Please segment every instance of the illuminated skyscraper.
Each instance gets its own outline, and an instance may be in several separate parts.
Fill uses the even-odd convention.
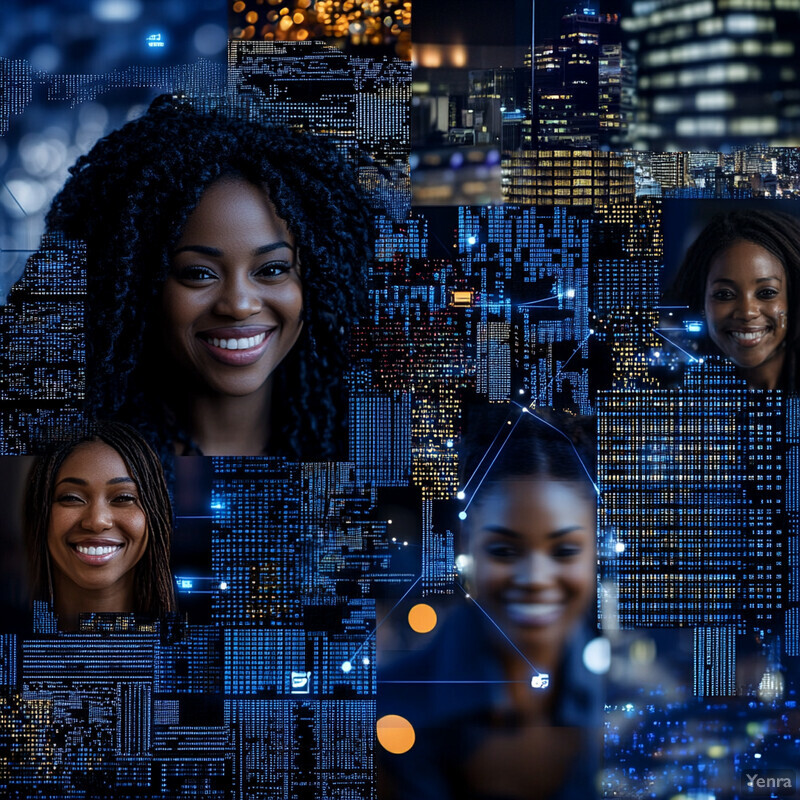
[[[408,171],[411,82],[411,64],[397,59],[350,56],[318,42],[235,41],[230,43],[229,56],[231,90],[237,104],[257,111],[264,119],[323,135],[336,143],[346,153],[356,149],[362,154],[354,165],[361,183],[394,220],[406,218],[410,202],[410,179]],[[374,160],[370,165],[363,155],[367,154]]]
[[[596,205],[602,203],[625,203],[634,201],[635,189],[633,168],[626,166],[622,158],[612,153],[593,150],[563,150],[522,151],[505,154],[502,165],[502,186],[505,202],[521,205]]]
[[[43,242],[42,249],[29,259],[22,277],[11,289],[6,306],[0,308],[0,432],[0,451],[9,454],[29,453],[33,444],[45,440],[48,429],[77,423],[84,394],[84,354],[83,319],[86,290],[85,275],[85,247],[80,243],[66,242],[59,237],[48,237]]]
[[[638,107],[633,142],[637,149],[664,150],[720,150],[734,145],[759,142],[793,144],[800,142],[800,85],[798,67],[800,40],[800,0],[631,0],[630,13],[624,15],[622,25],[635,52],[638,69]]]
[[[736,379],[730,365],[711,359],[687,372],[685,385],[681,389],[601,392],[598,398],[598,478],[603,500],[600,513],[602,539],[611,542],[615,556],[606,568],[617,585],[621,627],[659,627],[724,628],[740,634],[756,629],[763,636],[781,635],[788,596],[785,564],[787,525],[784,501],[784,401],[778,392],[752,392]],[[710,672],[696,673],[702,691],[727,692],[731,665],[718,662]],[[729,659],[730,646],[698,632],[701,649],[694,655],[704,663],[714,654]]]

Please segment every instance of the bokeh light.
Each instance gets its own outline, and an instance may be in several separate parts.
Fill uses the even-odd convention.
[[[400,715],[385,715],[376,722],[376,733],[378,741],[385,750],[394,754],[403,754],[412,748],[415,742],[415,730],[409,721]]]
[[[420,603],[412,607],[408,614],[408,621],[410,626],[415,632],[423,634],[428,633],[436,627],[437,621],[437,615],[434,609],[428,604]]]

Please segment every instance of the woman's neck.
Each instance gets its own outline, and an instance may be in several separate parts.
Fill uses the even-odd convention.
[[[271,388],[268,383],[259,391],[243,396],[197,395],[190,400],[190,427],[192,440],[204,455],[227,455],[248,456],[263,455],[270,439],[270,412]]]

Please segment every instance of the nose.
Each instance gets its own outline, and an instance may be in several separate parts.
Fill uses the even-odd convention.
[[[535,589],[549,586],[555,581],[556,567],[552,558],[543,553],[533,552],[518,561],[514,576],[514,580],[517,585],[529,589]]]
[[[231,276],[222,283],[213,309],[218,315],[238,319],[245,319],[258,313],[262,307],[262,301],[258,293],[258,289],[244,276]]]
[[[740,319],[747,320],[753,319],[761,315],[761,309],[758,299],[754,296],[742,295],[737,303],[735,311],[735,316]]]
[[[108,530],[113,527],[113,517],[111,509],[106,502],[93,502],[86,506],[84,513],[81,519],[81,525],[82,529],[96,533]]]

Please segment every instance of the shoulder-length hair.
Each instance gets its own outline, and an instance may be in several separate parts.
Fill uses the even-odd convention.
[[[90,442],[103,442],[115,450],[123,460],[136,484],[148,531],[148,543],[143,556],[135,567],[134,584],[135,612],[158,617],[177,610],[170,564],[170,552],[173,520],[171,504],[160,460],[148,443],[131,427],[117,422],[95,422],[89,424],[75,437],[55,444],[47,454],[37,457],[28,476],[23,508],[23,528],[34,599],[50,600],[51,582],[47,537],[58,472],[66,459],[79,445]]]
[[[180,389],[168,381],[169,372],[159,331],[160,295],[169,271],[171,255],[188,217],[209,185],[227,175],[238,176],[265,190],[295,239],[302,268],[303,329],[295,348],[274,371],[272,415],[270,453],[295,458],[337,458],[345,455],[347,411],[346,378],[351,330],[359,318],[366,298],[366,274],[374,237],[371,211],[352,171],[331,143],[280,125],[265,125],[219,111],[199,113],[188,102],[162,95],[144,116],[105,136],[70,169],[71,176],[55,199],[46,219],[46,231],[85,241],[87,248],[87,416],[120,419],[135,425],[169,462],[176,442],[187,452],[194,452],[187,420],[181,418]]]
[[[746,211],[737,210],[715,216],[700,233],[687,251],[671,289],[671,297],[699,315],[704,309],[707,280],[711,265],[716,257],[738,242],[749,242],[764,248],[781,263],[786,273],[788,309],[786,339],[787,356],[780,385],[788,390],[796,391],[798,375],[797,362],[800,339],[800,321],[797,316],[800,311],[800,222],[793,216],[777,211],[750,209]],[[719,353],[716,347],[707,336],[705,346],[709,352]]]

